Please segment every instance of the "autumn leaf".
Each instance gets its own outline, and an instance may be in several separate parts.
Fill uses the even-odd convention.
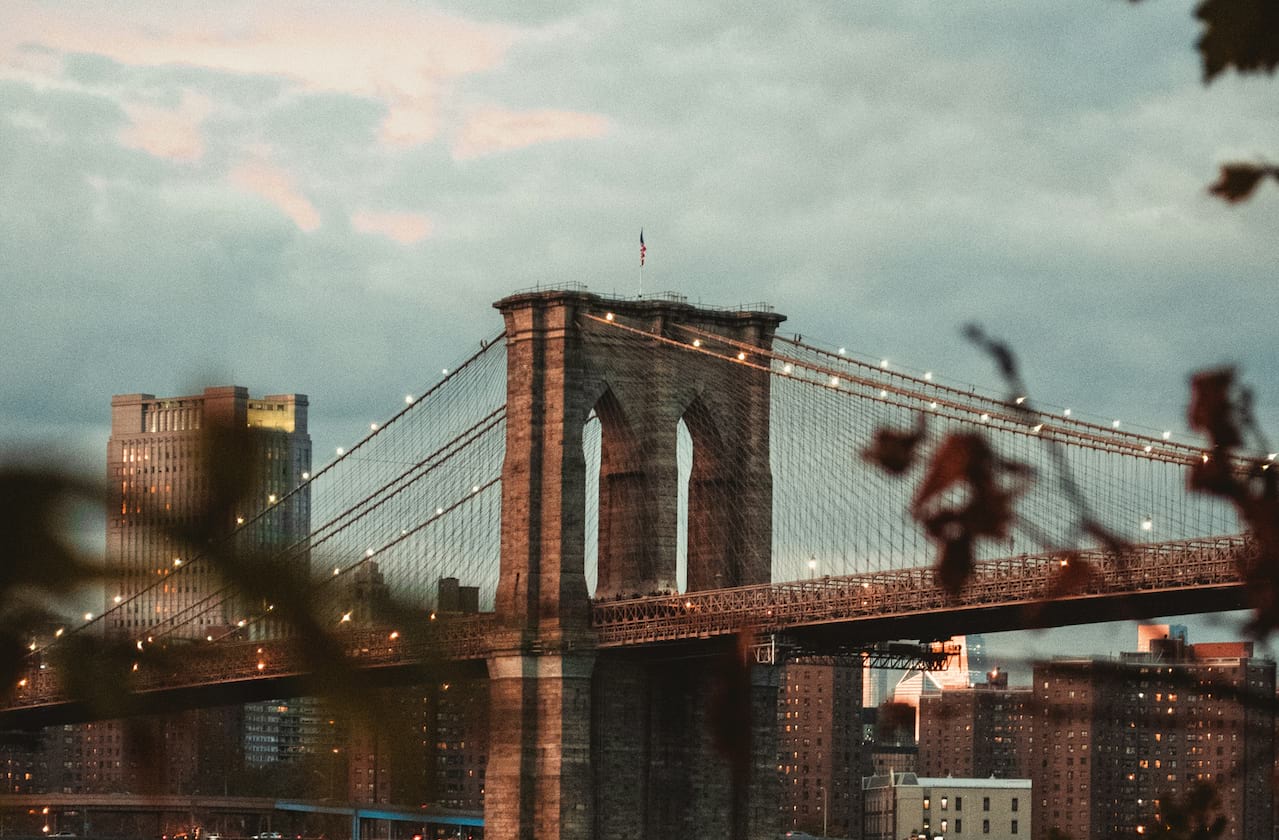
[[[1059,558],[1060,562],[1057,572],[1053,576],[1049,592],[1049,598],[1060,598],[1085,593],[1099,580],[1099,574],[1093,565],[1075,553],[1069,553]]]
[[[956,596],[972,572],[976,542],[981,538],[1005,538],[1015,517],[1014,500],[1033,475],[1028,466],[999,458],[982,435],[975,433],[954,433],[945,438],[934,453],[912,503],[911,513],[938,547],[937,579],[951,595]],[[950,499],[950,490],[961,490],[954,499]]]
[[[1093,564],[1082,558],[1078,552],[1071,551],[1054,557],[1059,564],[1052,575],[1046,597],[1041,601],[1027,605],[1023,612],[1023,621],[1026,627],[1045,626],[1045,612],[1054,600],[1088,592],[1098,581],[1100,576]]]
[[[1214,447],[1226,448],[1239,446],[1243,441],[1236,419],[1236,410],[1232,400],[1232,390],[1234,383],[1234,371],[1231,367],[1197,373],[1191,379],[1191,399],[1187,412],[1188,421],[1192,429],[1207,434]]]
[[[941,548],[936,569],[936,576],[939,584],[952,595],[957,595],[973,571],[974,560],[972,539],[965,533],[961,533],[956,536],[941,541]]]
[[[984,486],[990,483],[995,457],[988,444],[981,435],[973,433],[955,433],[946,437],[934,452],[923,480],[917,490],[912,506],[916,513],[937,497],[958,484],[967,483],[974,486]]]
[[[1202,59],[1205,85],[1209,83],[1219,74],[1232,66],[1239,73],[1265,72],[1272,73],[1279,62],[1279,4],[1271,0],[1203,0],[1194,13],[1203,23],[1204,30],[1197,44]]]
[[[863,459],[878,466],[890,474],[900,475],[907,471],[914,463],[916,451],[924,436],[925,426],[922,414],[914,430],[907,432],[886,428],[877,429],[871,444],[861,451]]]
[[[1230,203],[1242,202],[1248,198],[1262,179],[1268,175],[1279,179],[1279,167],[1268,166],[1245,163],[1230,163],[1221,165],[1220,179],[1209,187],[1210,194],[1217,196]]]

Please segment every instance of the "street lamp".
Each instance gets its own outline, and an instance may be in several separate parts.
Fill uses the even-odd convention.
[[[810,573],[811,578],[816,576],[817,562],[815,557],[811,557],[807,564],[811,574]]]

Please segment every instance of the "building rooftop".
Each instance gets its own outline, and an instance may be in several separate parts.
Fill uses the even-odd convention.
[[[951,777],[919,777],[913,772],[881,774],[863,778],[863,790],[891,787],[951,788],[972,789],[993,789],[1030,790],[1032,785],[1030,779],[975,778]]]
[[[931,777],[917,777],[917,784],[921,787],[980,788],[995,789],[1020,789],[1029,790],[1031,786],[1031,779],[971,778],[961,778],[947,777],[943,778]]]

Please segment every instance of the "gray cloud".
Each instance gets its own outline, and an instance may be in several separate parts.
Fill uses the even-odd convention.
[[[1204,195],[1218,161],[1272,153],[1279,136],[1273,81],[1226,78],[1206,90],[1199,85],[1194,23],[1184,9],[1162,5],[1007,3],[973,9],[924,4],[757,7],[604,4],[551,12],[524,4],[466,4],[455,11],[519,33],[500,61],[437,86],[440,129],[432,140],[395,148],[378,139],[393,99],[377,93],[307,88],[284,76],[173,63],[139,66],[80,47],[64,56],[54,77],[0,73],[0,274],[8,302],[0,349],[7,360],[2,439],[29,441],[71,417],[104,431],[112,392],[183,392],[210,379],[311,394],[317,452],[332,451],[501,328],[490,301],[536,283],[584,282],[597,291],[633,294],[638,288],[636,233],[643,224],[650,249],[644,290],[675,290],[710,304],[771,300],[799,332],[966,382],[993,383],[988,361],[958,338],[960,324],[976,319],[1015,346],[1040,397],[1049,402],[1179,429],[1189,369],[1237,361],[1257,386],[1263,422],[1279,430],[1279,346],[1272,334],[1279,192],[1265,188],[1250,204],[1229,209]],[[602,116],[608,131],[459,160],[453,146],[469,115],[479,108]],[[187,161],[161,158],[120,142],[136,103],[177,112],[193,93],[211,104],[197,125],[203,153]],[[249,160],[274,168],[317,213],[319,228],[306,233],[271,200],[237,185],[230,173]],[[362,208],[428,217],[432,233],[409,246],[352,229],[351,216]]]

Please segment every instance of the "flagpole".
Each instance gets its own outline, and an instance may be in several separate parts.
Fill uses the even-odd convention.
[[[639,278],[639,285],[638,294],[641,299],[643,295],[643,276],[646,253],[646,247],[643,232],[643,228],[641,228],[640,235],[640,255]]]

